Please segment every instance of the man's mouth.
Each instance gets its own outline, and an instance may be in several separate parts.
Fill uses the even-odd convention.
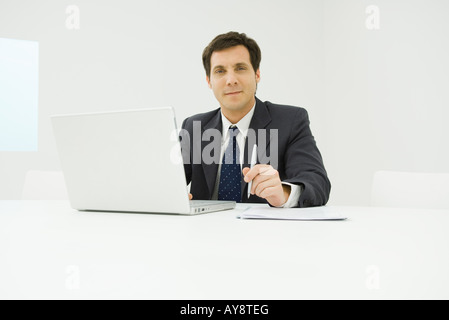
[[[233,92],[225,93],[225,95],[230,96],[236,95],[241,93],[243,91],[235,91]]]

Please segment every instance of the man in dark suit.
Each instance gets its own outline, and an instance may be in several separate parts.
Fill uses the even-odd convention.
[[[331,187],[320,153],[310,129],[307,111],[298,107],[277,105],[270,102],[261,102],[255,95],[260,78],[260,68],[261,52],[256,42],[245,35],[234,32],[230,32],[216,37],[203,52],[203,61],[208,83],[220,105],[219,109],[187,118],[183,123],[180,135],[187,183],[191,183],[191,197],[198,200],[233,200],[239,202],[255,202],[267,203],[275,207],[304,207],[325,205],[328,201]],[[250,168],[254,145],[257,145],[257,165]],[[248,188],[251,181],[252,187],[248,198]]]

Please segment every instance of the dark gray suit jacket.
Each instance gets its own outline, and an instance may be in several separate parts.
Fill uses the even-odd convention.
[[[246,138],[243,167],[249,167],[250,159],[254,142],[256,142],[259,150],[258,163],[271,164],[279,172],[281,181],[302,186],[302,191],[297,207],[304,207],[325,205],[329,198],[331,185],[323,164],[322,158],[310,129],[307,111],[302,108],[290,106],[276,105],[269,102],[263,102],[256,98],[255,111],[249,127],[257,134],[255,139]],[[195,200],[210,200],[214,190],[218,169],[221,141],[208,140],[207,136],[201,139],[197,132],[194,138],[194,128],[201,128],[201,135],[209,129],[216,129],[222,132],[222,122],[220,108],[211,112],[195,115],[184,120],[180,136],[184,160],[184,165],[187,183],[191,183],[191,192]],[[253,195],[248,200],[247,195],[247,184],[242,179],[242,202],[267,203],[266,200]],[[216,159],[210,164],[205,163],[199,152],[203,152],[208,145],[207,151]],[[262,139],[259,129],[267,133],[267,137]],[[211,150],[210,145],[213,141],[217,147]],[[277,148],[273,150],[277,142]]]

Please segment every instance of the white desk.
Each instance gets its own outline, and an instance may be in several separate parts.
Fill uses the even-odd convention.
[[[346,221],[320,222],[249,220],[236,219],[236,210],[220,212],[197,216],[181,216],[84,212],[73,211],[67,202],[38,201],[32,202],[0,201],[0,298],[51,299],[343,299],[449,299],[449,211],[340,207],[350,219]]]

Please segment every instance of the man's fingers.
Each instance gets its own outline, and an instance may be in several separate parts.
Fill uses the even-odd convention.
[[[273,179],[274,176],[270,175],[262,175],[260,174],[256,176],[252,181],[251,194],[255,194],[257,186],[261,183],[268,180]]]
[[[249,182],[253,180],[257,175],[274,175],[278,172],[272,166],[268,165],[262,165],[260,164],[253,167],[253,168],[248,171],[244,169],[243,173],[245,176],[244,180],[248,183]],[[245,171],[247,171],[246,173],[245,175]]]
[[[279,172],[270,165],[257,165],[252,168],[253,169],[245,168],[242,171],[245,177],[244,179],[248,184],[251,180],[252,182],[250,193],[259,197],[267,200],[271,204],[275,206],[280,206],[284,204],[288,198],[288,195],[286,195],[280,178]]]
[[[279,189],[276,185],[276,187],[268,187],[264,189],[261,193],[260,197],[266,199],[274,196],[278,194],[279,194]]]
[[[255,187],[254,194],[262,198],[265,198],[271,195],[271,193],[267,193],[268,189],[271,189],[276,187],[280,187],[280,184],[274,179],[269,179],[260,183]]]
[[[193,198],[193,196],[190,192],[189,194],[189,200],[192,200]]]

